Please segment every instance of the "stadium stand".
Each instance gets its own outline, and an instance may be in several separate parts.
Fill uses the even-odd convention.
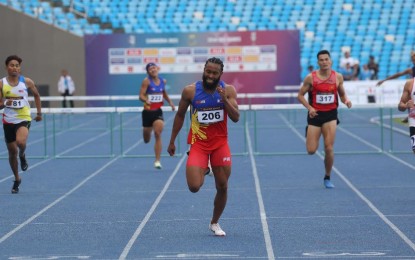
[[[121,0],[117,1],[103,0],[52,0],[42,1],[36,0],[20,1],[0,0],[0,3],[21,12],[72,33],[81,36],[89,34],[191,32],[228,31],[263,30],[300,30],[302,78],[308,73],[307,69],[308,65],[316,66],[316,53],[321,49],[331,50],[334,69],[338,69],[343,48],[349,48],[352,56],[358,58],[361,64],[368,62],[370,54],[374,56],[379,64],[380,70],[378,76],[382,78],[412,66],[409,54],[415,47],[415,17],[410,12],[415,9],[415,0],[338,0],[334,1],[322,0],[200,0]]]

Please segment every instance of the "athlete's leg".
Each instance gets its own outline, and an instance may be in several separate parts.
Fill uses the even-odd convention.
[[[23,126],[22,126],[18,128],[16,134],[16,144],[19,149],[19,156],[24,156],[25,154],[27,140],[29,132],[29,130],[27,127]]]
[[[211,161],[212,167],[214,174],[216,190],[216,195],[214,201],[214,206],[211,224],[218,223],[219,219],[221,216],[226,206],[227,201],[228,181],[231,174],[231,156],[229,146],[228,144],[222,146],[211,154]]]
[[[322,133],[324,140],[324,145],[325,157],[324,161],[325,167],[326,176],[330,176],[332,167],[334,162],[334,152],[333,148],[335,140],[337,123],[337,120],[332,120],[322,125]]]
[[[164,123],[163,120],[157,120],[153,122],[153,126],[155,141],[154,149],[155,153],[156,161],[160,161],[161,154],[162,150],[162,144],[161,135],[164,127]]]
[[[216,191],[216,195],[214,201],[214,206],[213,213],[211,221],[211,224],[216,223],[218,223],[219,219],[221,216],[226,206],[227,200],[228,180],[231,174],[231,166],[214,166],[213,169],[215,181]]]
[[[10,166],[15,178],[15,181],[21,180],[20,179],[18,172],[18,163],[17,159],[18,149],[16,142],[16,141],[8,143],[7,142],[7,146],[9,158],[9,162]]]
[[[312,125],[308,125],[307,132],[306,143],[306,147],[308,154],[314,154],[317,150],[319,145],[319,141],[321,134],[321,127],[319,127]]]
[[[202,186],[204,182],[205,173],[209,158],[209,154],[196,146],[197,145],[192,145],[189,154],[186,167],[186,178],[189,190],[194,193],[199,191]]]
[[[29,132],[30,123],[29,122],[27,127],[22,125],[19,126],[16,132],[16,144],[19,149],[18,153],[19,155],[20,161],[20,165],[22,170],[25,171],[28,169],[28,164],[25,156],[26,144]]]
[[[143,137],[144,143],[149,143],[151,138],[151,134],[153,129],[153,127],[143,127]]]

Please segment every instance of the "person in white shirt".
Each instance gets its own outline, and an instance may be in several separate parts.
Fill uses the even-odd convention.
[[[62,102],[62,107],[66,107],[66,96],[73,96],[73,95],[75,91],[75,85],[73,80],[66,69],[61,70],[61,75],[58,82],[58,90],[60,94],[65,98]],[[73,100],[69,100],[70,107],[74,107],[74,102]]]
[[[352,80],[355,80],[359,78],[360,70],[360,63],[358,59],[351,57],[349,50],[344,52],[344,57],[341,58],[340,63],[340,68],[342,69],[346,69],[348,63],[353,70],[353,73]]]

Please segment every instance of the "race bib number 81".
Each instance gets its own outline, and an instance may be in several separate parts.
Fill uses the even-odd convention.
[[[148,95],[148,100],[152,103],[156,103],[163,102],[163,95],[161,94],[157,94],[155,95],[152,94]]]
[[[334,96],[335,98],[334,94],[317,94],[316,97],[316,102],[320,104],[329,104],[334,103]]]
[[[214,110],[210,111],[198,111],[198,121],[201,123],[205,124],[209,124],[222,121],[224,120],[224,111],[222,110]]]
[[[25,104],[24,100],[6,100],[5,105],[6,107],[13,108],[21,108],[25,106]]]

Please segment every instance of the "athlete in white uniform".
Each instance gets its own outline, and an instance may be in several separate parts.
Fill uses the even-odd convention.
[[[405,111],[408,109],[409,113],[408,118],[409,127],[411,142],[412,150],[415,154],[415,107],[414,103],[415,97],[415,78],[413,78],[406,81],[399,104],[398,105],[398,110],[401,111]]]
[[[28,167],[25,155],[26,145],[27,140],[31,123],[30,105],[28,99],[28,90],[30,90],[34,97],[37,113],[35,120],[40,121],[42,120],[41,109],[41,102],[39,93],[34,83],[31,79],[20,75],[22,59],[15,55],[13,55],[6,58],[5,63],[7,72],[7,76],[0,80],[0,108],[4,108],[3,113],[3,124],[4,134],[9,156],[9,163],[15,178],[11,193],[18,193],[21,180],[18,171],[18,166],[17,155],[19,155],[21,167],[22,171],[26,171]]]

